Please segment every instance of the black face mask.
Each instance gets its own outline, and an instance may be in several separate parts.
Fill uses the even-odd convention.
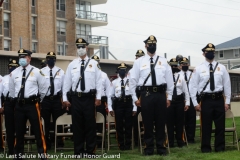
[[[175,73],[181,71],[177,68],[172,68],[172,73]]]
[[[213,60],[215,56],[214,53],[215,52],[207,52],[206,54],[205,52],[205,57],[210,60]]]
[[[189,66],[182,66],[182,69],[183,71],[187,71],[189,68]]]
[[[9,69],[9,73],[13,72],[12,71],[16,69],[16,67],[12,67],[10,68]]]
[[[49,67],[54,67],[55,63],[55,59],[51,58],[47,60],[47,63]]]
[[[123,79],[124,78],[126,74],[126,70],[120,69],[118,73],[119,73],[119,76]]]
[[[156,46],[154,45],[150,45],[152,46],[147,47],[147,51],[152,54],[154,54],[156,51]]]

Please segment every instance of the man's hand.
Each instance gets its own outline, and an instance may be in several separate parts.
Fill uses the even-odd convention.
[[[114,111],[110,111],[110,114],[113,118],[115,116]]]
[[[167,108],[171,105],[171,101],[169,100],[167,100],[167,104],[166,102],[167,106]]]
[[[132,111],[132,116],[135,116],[137,112],[138,111]]]
[[[189,106],[185,106],[184,109],[184,111],[187,111],[189,108]]]
[[[227,104],[225,104],[225,110],[226,112],[229,108],[229,105]]]
[[[4,107],[0,108],[0,113],[1,115],[4,111],[4,108],[2,108]]]
[[[96,99],[95,102],[95,106],[100,106],[101,104],[101,100]]]
[[[197,111],[201,111],[201,106],[198,104],[199,105],[195,106],[195,110]]]
[[[141,100],[137,100],[135,103],[136,106],[139,107],[141,106],[140,101]]]
[[[67,111],[70,106],[71,108],[71,103],[67,101],[64,101],[62,105],[63,109],[67,109]]]

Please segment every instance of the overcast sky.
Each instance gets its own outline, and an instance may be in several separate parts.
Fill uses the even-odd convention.
[[[240,0],[108,0],[106,4],[92,6],[92,11],[106,13],[108,14],[108,26],[92,28],[92,35],[107,36],[109,39],[109,50],[120,60],[128,60],[133,61],[135,58],[135,54],[138,49],[142,49],[145,51],[143,40],[147,39],[149,35],[154,35],[157,39],[157,54],[163,56],[167,52],[167,59],[169,60],[179,54],[186,56],[191,56],[191,65],[194,66],[198,65],[204,61],[201,50],[204,47],[209,43],[213,43],[215,45],[222,43],[240,36]]]

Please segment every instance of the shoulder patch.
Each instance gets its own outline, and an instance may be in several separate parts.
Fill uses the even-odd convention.
[[[39,71],[42,76],[45,76],[42,72],[41,70]]]

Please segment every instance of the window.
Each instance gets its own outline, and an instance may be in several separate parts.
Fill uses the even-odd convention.
[[[64,11],[65,11],[65,0],[56,0],[57,7],[56,5],[57,10]]]
[[[4,13],[4,27],[5,29],[9,29],[9,23],[10,15],[8,13]]]
[[[37,42],[32,42],[32,51],[33,53],[37,53]]]
[[[58,55],[62,55],[65,56],[67,51],[67,45],[65,45],[65,53],[64,55],[63,45],[57,45],[57,53]]]
[[[77,36],[84,35],[91,35],[91,25],[80,24],[76,24],[76,32]]]
[[[233,49],[234,58],[235,57],[237,57],[235,58],[240,57],[239,54],[239,49]]]
[[[36,17],[32,17],[32,39],[36,39]]]
[[[77,10],[86,11],[91,11],[91,3],[90,2],[86,2],[81,0],[76,0],[76,10],[79,11]]]
[[[224,58],[224,51],[219,51],[218,54],[219,52],[219,56],[220,60],[222,58]]]
[[[66,22],[64,21],[57,21],[57,34],[60,35],[66,35]]]
[[[32,7],[35,7],[36,3],[35,0],[32,0]]]
[[[4,50],[6,51],[10,51],[10,41],[8,40],[4,40]]]

